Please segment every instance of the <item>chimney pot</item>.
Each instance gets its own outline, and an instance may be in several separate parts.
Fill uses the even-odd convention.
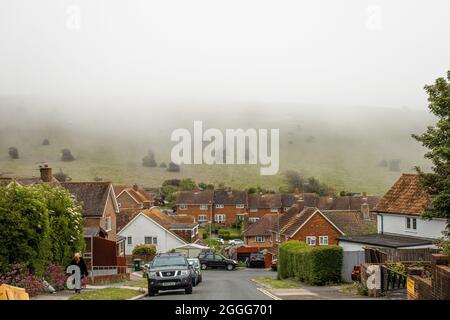
[[[52,168],[48,167],[48,165],[43,165],[45,166],[40,166],[40,173],[41,179],[42,181],[47,183],[52,181],[53,178],[52,173]]]
[[[135,184],[134,183],[133,188],[134,191],[138,191],[138,186],[139,185]]]

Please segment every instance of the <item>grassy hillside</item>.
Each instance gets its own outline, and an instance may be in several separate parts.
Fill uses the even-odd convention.
[[[76,181],[91,180],[97,177],[119,183],[136,183],[151,187],[159,186],[165,179],[190,177],[198,182],[221,183],[237,188],[245,188],[258,185],[275,190],[284,185],[283,173],[287,170],[296,170],[307,176],[314,176],[331,185],[338,191],[344,190],[357,192],[366,191],[372,194],[383,194],[401,174],[377,165],[381,160],[400,159],[402,172],[411,172],[415,164],[429,169],[429,163],[423,159],[424,149],[410,137],[410,133],[423,131],[433,120],[425,113],[396,109],[381,109],[363,113],[357,110],[320,109],[313,112],[292,108],[285,112],[259,111],[256,118],[254,109],[248,108],[243,112],[225,116],[219,116],[193,111],[182,117],[166,114],[162,111],[149,115],[152,120],[140,116],[130,121],[118,121],[121,117],[128,120],[129,111],[119,110],[116,117],[105,120],[104,116],[90,113],[81,117],[75,114],[79,109],[70,114],[54,112],[54,117],[41,119],[42,113],[25,108],[14,108],[9,111],[11,117],[20,116],[21,122],[0,120],[0,173],[13,173],[19,175],[38,175],[37,167],[39,163],[46,162],[56,171],[61,169]],[[261,176],[257,165],[183,165],[180,173],[171,173],[162,168],[142,167],[141,160],[151,148],[155,153],[157,162],[170,162],[170,149],[176,143],[170,142],[170,133],[175,128],[183,127],[191,129],[193,119],[205,119],[206,127],[229,128],[280,128],[280,172],[273,176]],[[70,148],[76,160],[72,162],[61,162],[60,157],[62,148]],[[19,149],[20,159],[14,160],[8,159],[7,148],[14,145]],[[41,145],[43,138],[49,138],[51,144],[46,146]],[[132,115],[140,114],[134,109]]]

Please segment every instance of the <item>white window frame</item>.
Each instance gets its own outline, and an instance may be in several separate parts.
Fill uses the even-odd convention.
[[[319,245],[327,245],[329,244],[329,240],[328,236],[319,236]]]
[[[179,206],[179,210],[187,210],[188,208],[189,207],[185,204],[180,204]]]
[[[251,208],[250,207],[249,212],[258,212],[258,208]]]
[[[315,246],[316,244],[316,236],[307,236],[306,239],[306,243],[311,246]]]
[[[208,205],[206,204],[200,204],[199,207],[200,210],[208,210]]]
[[[226,215],[224,214],[215,214],[215,222],[220,223],[224,223],[226,219]]]
[[[245,204],[236,204],[236,208],[238,209],[242,209],[245,208]]]
[[[199,214],[197,217],[198,222],[206,222],[208,221],[207,216],[206,214]],[[200,218],[201,216],[202,218],[202,219]]]
[[[107,218],[106,216],[105,223],[105,228],[106,230],[104,231],[108,232],[112,230],[112,219],[109,215]]]
[[[255,236],[255,241],[256,243],[260,243],[265,242],[265,237],[263,236]]]
[[[279,212],[278,211],[278,208],[272,208],[271,207],[270,212],[275,213]]]
[[[224,208],[224,204],[217,204],[216,203],[215,208],[219,209],[223,209]]]
[[[406,231],[411,232],[417,232],[417,218],[410,217],[406,217],[405,220],[405,227]],[[408,225],[408,221],[409,223],[409,228]],[[415,229],[414,227],[415,225]]]
[[[258,221],[259,219],[259,217],[250,217],[249,220],[249,222],[253,223]]]

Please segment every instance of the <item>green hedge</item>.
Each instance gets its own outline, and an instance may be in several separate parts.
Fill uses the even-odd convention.
[[[299,280],[314,285],[323,285],[329,283],[341,282],[341,274],[343,258],[343,251],[341,247],[337,246],[310,246],[303,242],[293,240],[282,244],[280,248],[278,272],[278,278],[281,279],[294,277]]]
[[[226,240],[237,239],[241,239],[241,235],[238,229],[219,229],[218,232],[218,236],[223,239]]]

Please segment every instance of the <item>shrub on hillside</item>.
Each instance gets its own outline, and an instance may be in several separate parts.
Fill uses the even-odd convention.
[[[279,279],[294,277],[301,281],[314,285],[324,285],[328,283],[335,283],[341,281],[341,274],[343,258],[343,251],[341,247],[337,246],[310,246],[303,242],[297,241],[289,241],[280,245],[280,251],[278,273]]]
[[[48,138],[45,138],[42,143],[42,145],[46,146],[50,145],[50,142]]]
[[[61,160],[64,161],[74,161],[75,159],[75,158],[72,154],[70,150],[71,149],[62,149],[61,152],[62,153]]]
[[[167,170],[167,171],[172,172],[178,172],[180,171],[180,167],[179,165],[174,163],[175,162],[170,162],[168,167]]]
[[[19,157],[18,149],[15,147],[9,147],[8,152],[9,155],[11,159],[18,159]]]

